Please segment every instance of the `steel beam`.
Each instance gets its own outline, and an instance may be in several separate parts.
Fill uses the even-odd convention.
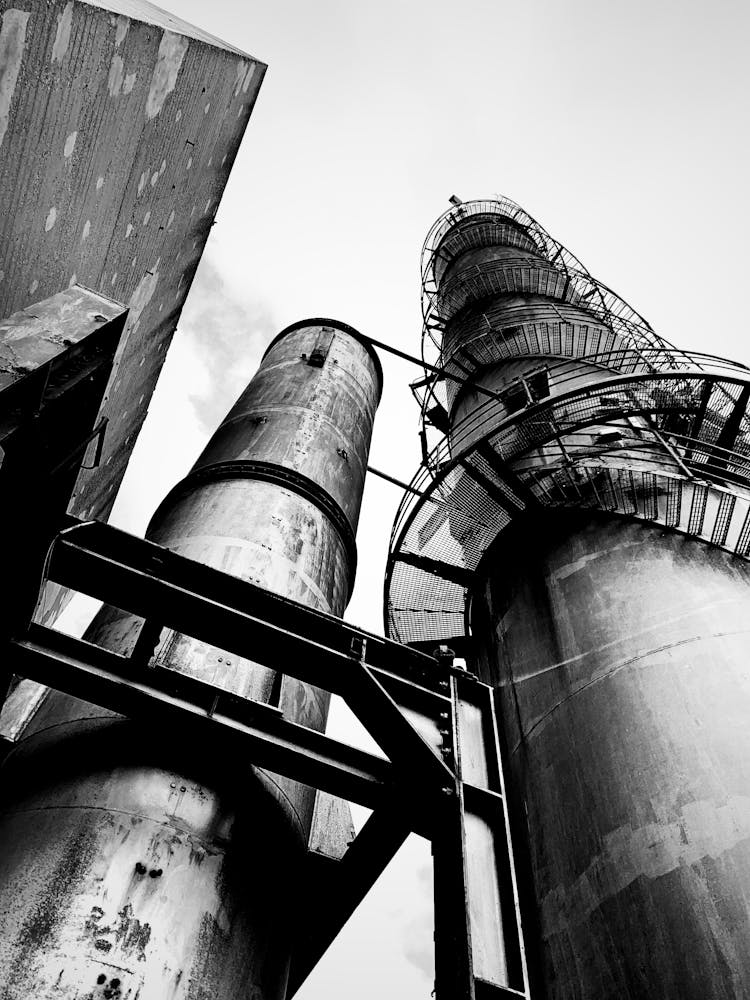
[[[300,914],[298,941],[293,953],[287,996],[288,1000],[294,995],[400,848],[409,832],[401,809],[383,808],[373,812],[339,863],[327,866],[321,882],[307,898],[314,901],[314,912]]]
[[[346,685],[345,668],[350,664],[352,642],[366,640],[366,663],[388,687],[390,674],[423,690],[425,697],[441,692],[448,675],[430,655],[349,625],[336,617],[307,607],[255,585],[179,555],[160,546],[98,522],[79,522],[59,535],[50,551],[49,577],[65,585],[171,627],[179,627],[166,620],[159,599],[166,598],[179,616],[202,602],[208,615],[221,616],[222,643],[241,633],[250,642],[244,653],[256,660],[261,654],[268,657],[264,661],[290,675],[297,668],[313,683],[317,683],[319,659],[330,655],[341,673],[335,687],[320,685],[341,694]],[[278,640],[291,643],[296,639],[299,645],[274,655],[273,644]],[[289,652],[311,658],[308,664],[286,662]],[[202,639],[190,628],[199,622],[190,620],[186,632]]]
[[[472,585],[476,578],[476,574],[471,570],[456,566],[424,556],[404,551],[394,552],[394,559],[450,581],[467,588]]]
[[[284,720],[273,707],[244,699],[186,675],[160,668],[134,671],[131,659],[40,625],[32,625],[27,636],[11,643],[9,651],[18,672],[31,679],[133,719],[154,722],[186,740],[210,740],[231,746],[234,756],[371,808],[377,808],[394,799],[393,766],[376,756],[341,743],[311,729]]]
[[[273,596],[267,591],[99,523],[85,523],[61,532],[51,549],[49,578],[149,620],[159,620],[166,626],[342,696],[348,702],[378,744],[399,768],[399,777],[410,775],[416,779],[416,796],[428,798],[454,779],[450,770],[410,724],[367,663],[370,637],[350,629],[350,649],[345,652],[339,646],[347,633],[338,620]],[[389,645],[396,661],[408,662],[419,654],[377,637],[373,645],[382,652]],[[307,638],[305,621],[315,618],[319,637],[336,643],[336,648]],[[291,618],[295,631],[287,627]]]

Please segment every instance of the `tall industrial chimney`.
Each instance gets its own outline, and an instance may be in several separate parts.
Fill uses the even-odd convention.
[[[296,881],[311,822],[314,790],[236,760],[217,759],[203,746],[171,745],[169,737],[62,694],[51,692],[35,717],[25,739],[3,766],[0,823],[0,995],[10,1000],[118,997],[142,1000],[278,1000],[284,996],[289,963],[289,925],[301,887]],[[351,592],[356,563],[355,536],[374,415],[383,383],[375,352],[353,328],[328,319],[310,319],[287,328],[271,343],[259,370],[186,478],[168,495],[153,518],[146,536],[167,548],[325,612],[342,615]],[[85,637],[111,650],[130,655],[137,643],[161,665],[206,680],[247,698],[277,706],[286,718],[321,731],[326,723],[328,694],[173,631],[149,634],[149,624],[116,609],[103,608]]]
[[[503,199],[454,204],[429,233],[423,258],[425,357],[442,372],[426,388],[423,408],[427,430],[443,434],[402,503],[394,530],[387,588],[389,634],[408,643],[455,645],[497,691],[509,778],[529,872],[527,950],[537,957],[532,995],[547,1000],[712,1000],[750,996],[750,676],[746,659],[750,605],[750,422],[750,370],[725,360],[675,349],[514,203]]]

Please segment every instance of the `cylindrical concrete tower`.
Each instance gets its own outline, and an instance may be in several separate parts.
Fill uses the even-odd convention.
[[[529,869],[530,951],[535,997],[562,1000],[724,1000],[750,996],[750,671],[746,654],[750,617],[750,422],[750,371],[729,361],[674,349],[515,204],[498,200],[460,204],[436,222],[424,248],[425,357],[444,372],[425,388],[424,418],[443,433],[401,506],[394,529],[387,585],[388,633],[406,642],[453,642],[468,651],[482,679],[496,688],[514,810]]]
[[[9,1000],[117,997],[148,1000],[282,1000],[289,966],[289,929],[299,892],[298,873],[310,826],[314,793],[310,788],[251,767],[245,761],[219,759],[206,747],[172,746],[168,737],[53,691],[37,713],[27,735],[0,772],[0,994]],[[343,614],[353,584],[356,555],[354,542],[374,416],[383,379],[376,354],[355,330],[332,320],[312,319],[290,326],[270,345],[259,370],[184,481],[169,494],[153,518],[146,536],[167,548],[325,612]],[[279,706],[287,719],[320,730],[325,726],[329,696],[315,688],[166,629],[156,642],[155,661],[255,700]],[[104,608],[85,637],[119,653],[130,654],[144,623],[118,609]]]

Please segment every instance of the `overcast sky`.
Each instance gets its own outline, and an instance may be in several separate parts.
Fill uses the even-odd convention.
[[[114,522],[139,533],[159,499],[185,471],[256,367],[266,343],[285,325],[307,316],[330,316],[413,353],[420,349],[419,252],[427,230],[454,192],[465,199],[500,193],[515,199],[672,342],[750,362],[743,290],[747,280],[750,7],[744,2],[506,0],[378,0],[165,0],[166,7],[270,65],[115,512]],[[429,852],[416,840],[406,848],[299,994],[300,1000],[428,999],[432,986]],[[390,528],[399,491],[375,479],[367,484],[359,533],[360,569],[348,619],[378,632],[382,627],[382,582]],[[407,481],[419,465],[418,413],[406,386],[419,371],[384,356],[386,386],[375,429],[371,464]],[[353,732],[342,712],[333,719],[336,734]]]

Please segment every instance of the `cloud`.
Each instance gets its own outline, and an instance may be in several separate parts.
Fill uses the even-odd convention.
[[[137,441],[110,520],[127,531],[142,533],[151,515],[171,487],[186,475],[217,426],[248,383],[257,368],[265,346],[275,332],[273,321],[265,305],[228,295],[224,282],[212,262],[204,256],[198,269],[149,407],[149,414]]]
[[[405,927],[404,956],[407,961],[430,979],[434,978],[435,967],[434,962],[434,953],[432,937],[425,941],[426,936],[424,932],[428,915],[423,914],[413,919]]]
[[[430,979],[434,979],[434,944],[432,935],[426,931],[433,926],[433,873],[431,864],[419,865],[415,872],[415,885],[412,890],[408,907],[411,917],[404,927],[403,936],[403,953],[406,960]]]
[[[257,368],[266,345],[277,332],[270,311],[263,304],[252,301],[241,301],[229,295],[224,281],[209,257],[203,256],[181,318],[177,336],[181,339],[183,348],[191,353],[199,369],[188,385],[188,397],[200,422],[209,433],[213,431],[247,384]]]

